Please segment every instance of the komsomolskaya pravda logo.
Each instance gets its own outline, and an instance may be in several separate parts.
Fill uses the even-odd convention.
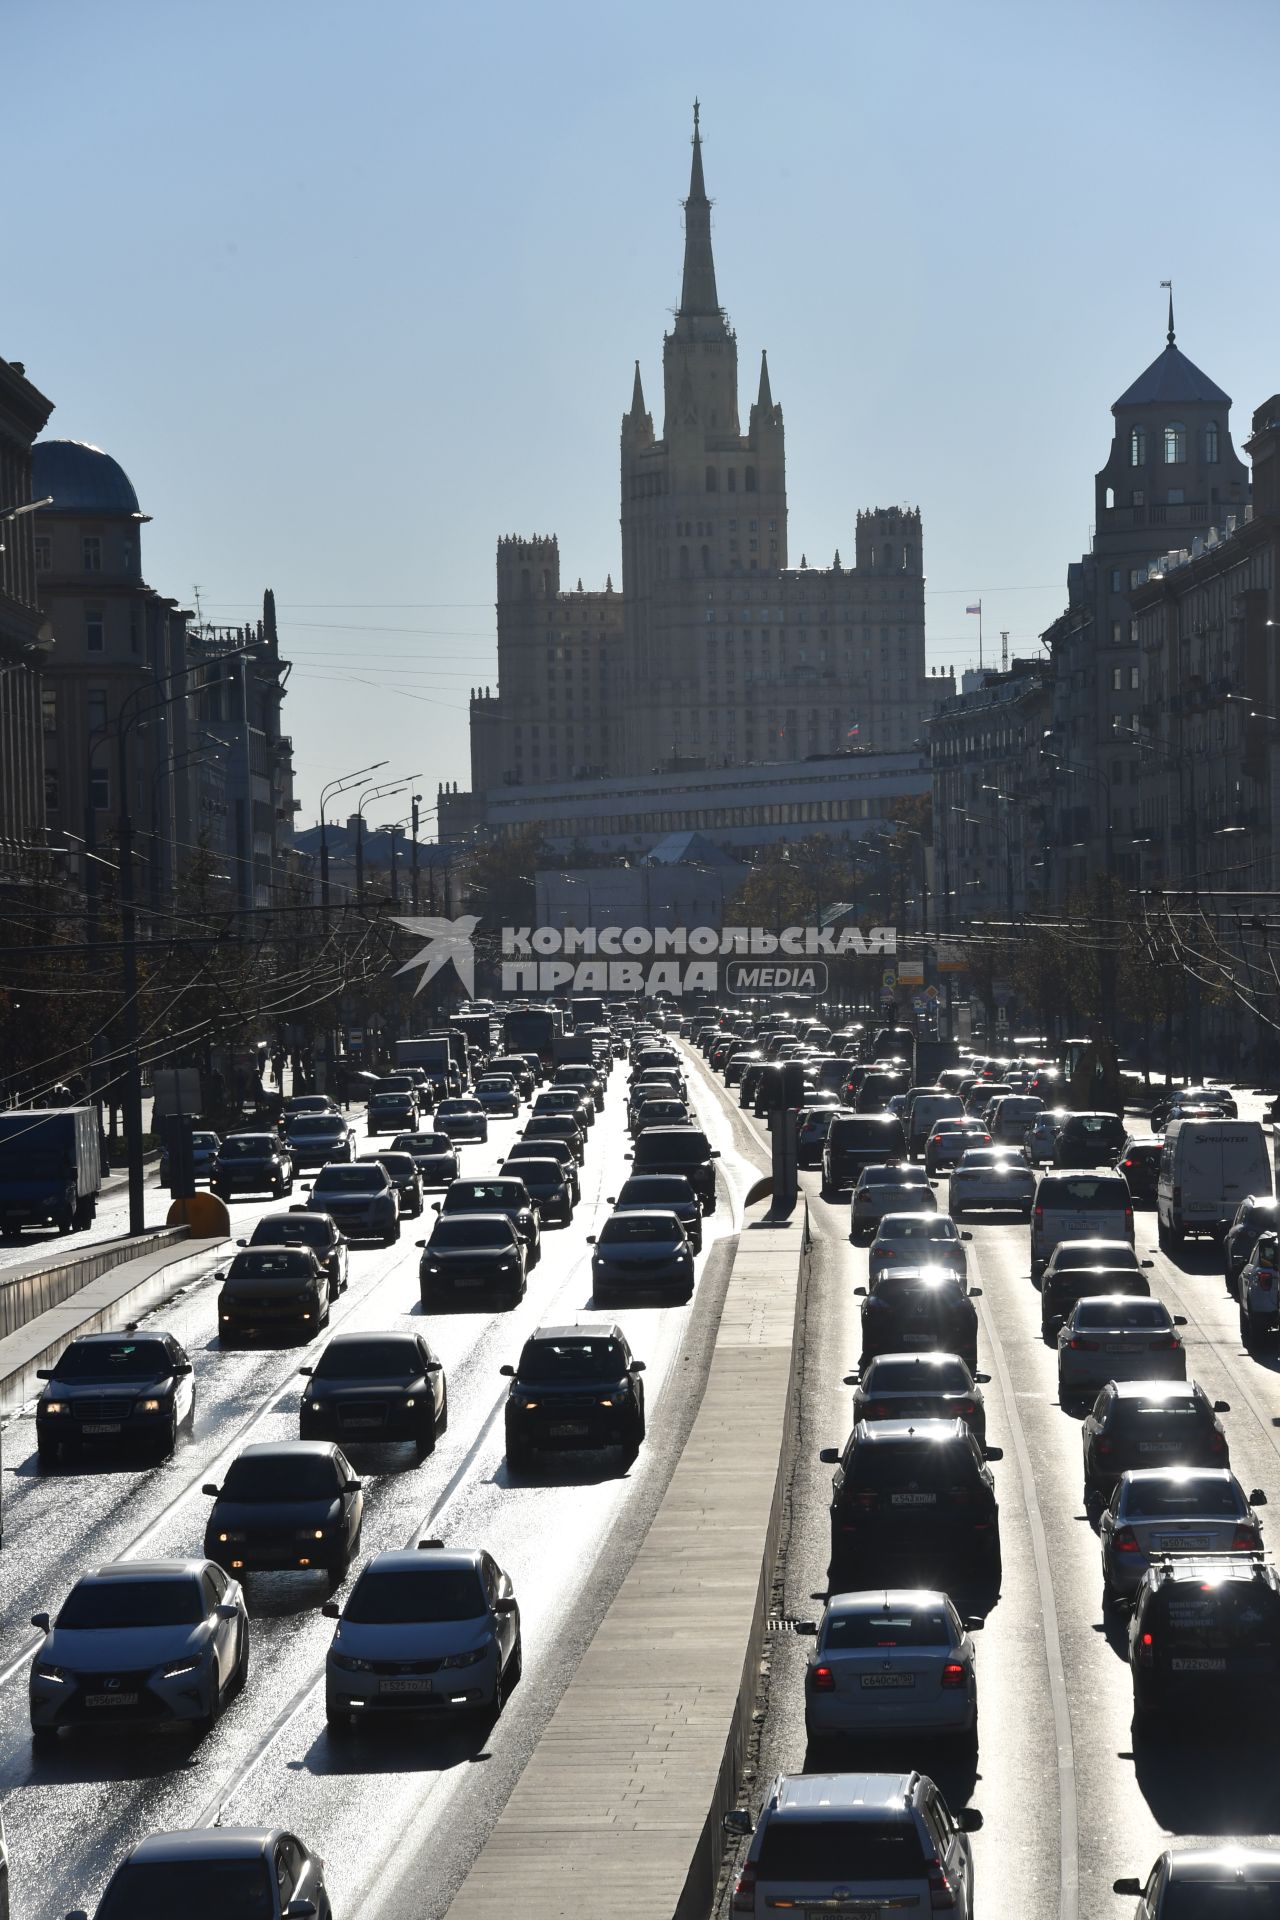
[[[479,922],[479,916],[466,914],[450,919],[434,916],[396,919],[395,924],[417,937],[424,938],[427,943],[398,970],[396,977],[419,967],[423,971],[415,989],[415,997],[443,968],[452,963],[468,996],[475,997],[475,957],[472,937]]]

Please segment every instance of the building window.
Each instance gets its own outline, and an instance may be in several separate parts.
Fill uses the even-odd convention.
[[[1174,422],[1165,426],[1163,433],[1164,464],[1182,464],[1186,458],[1186,428],[1184,423]]]
[[[1130,465],[1135,468],[1144,466],[1146,457],[1145,446],[1145,430],[1139,426],[1134,426],[1131,431],[1130,440]]]
[[[85,635],[87,652],[102,653],[105,649],[105,634],[104,617],[101,610],[87,610],[85,616]]]
[[[1129,668],[1129,684],[1130,690],[1138,690],[1139,686],[1139,669],[1136,665]]]
[[[107,768],[95,768],[90,769],[89,786],[89,805],[96,810],[105,810],[109,808],[110,800],[109,774]]]
[[[729,469],[727,475],[727,486],[730,493],[736,492],[736,482],[737,478],[736,469]]]
[[[1170,488],[1167,494],[1167,503],[1171,505],[1180,505],[1184,504],[1184,490],[1180,488]]]
[[[138,616],[136,612],[130,612],[130,648],[132,653],[136,655],[140,653],[140,632]]]
[[[1219,462],[1219,427],[1217,422],[1209,422],[1204,431],[1204,456],[1206,464],[1214,465]]]
[[[44,687],[41,692],[42,730],[46,735],[57,733],[57,697],[55,688]]]
[[[1122,569],[1111,569],[1110,582],[1112,593],[1117,593],[1123,591],[1123,578]]]
[[[745,470],[745,491],[749,493],[753,493],[757,490],[756,473],[754,467],[748,466]]]
[[[101,570],[101,539],[97,536],[83,536],[82,541],[82,563],[84,572],[97,572]]]
[[[714,466],[707,466],[706,470],[705,485],[707,493],[717,492],[718,482],[717,472]]]
[[[51,568],[51,541],[49,536],[45,535],[35,536],[34,545],[35,568],[39,572],[48,572]]]
[[[1134,489],[1131,493],[1131,506],[1140,508],[1145,505],[1145,494],[1143,490],[1139,489]]]
[[[1112,669],[1112,691],[1118,691],[1122,690],[1123,669],[1118,666]]]

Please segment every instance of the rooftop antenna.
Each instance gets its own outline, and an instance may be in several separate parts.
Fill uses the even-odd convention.
[[[197,626],[203,626],[203,620],[200,599],[200,588],[198,583],[193,583],[193,594],[195,602],[197,618]]]
[[[1001,630],[1001,672],[1007,672],[1009,664],[1009,657],[1008,648],[1009,634],[1008,630]]]
[[[1175,344],[1175,333],[1172,284],[1172,279],[1161,280],[1161,287],[1169,291],[1168,310],[1167,345],[1172,348]]]

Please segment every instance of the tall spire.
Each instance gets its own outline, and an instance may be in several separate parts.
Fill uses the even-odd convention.
[[[645,412],[645,407],[640,368],[638,358],[635,363],[634,381],[630,417],[635,420],[643,419]]]
[[[771,409],[773,405],[767,359],[767,351],[762,349],[760,383],[757,404],[761,410]]]
[[[685,203],[685,242],[682,293],[678,319],[714,318],[722,323],[723,319],[717,293],[711,238],[711,205],[705,192],[700,135],[700,103],[695,101],[692,163],[689,195]]]
[[[1172,280],[1165,280],[1161,282],[1162,288],[1168,289],[1169,296],[1168,305],[1168,318],[1167,345],[1172,348],[1176,343],[1172,287]]]

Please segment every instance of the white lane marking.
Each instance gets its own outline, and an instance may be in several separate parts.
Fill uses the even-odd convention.
[[[1007,1362],[983,1297],[979,1302],[979,1312],[1013,1439],[1032,1541],[1034,1563],[1041,1604],[1042,1626],[1055,1731],[1055,1754],[1058,1780],[1060,1819],[1060,1920],[1079,1920],[1079,1836],[1076,1773],[1070,1710],[1049,1552],[1039,1504],[1032,1461]]]

